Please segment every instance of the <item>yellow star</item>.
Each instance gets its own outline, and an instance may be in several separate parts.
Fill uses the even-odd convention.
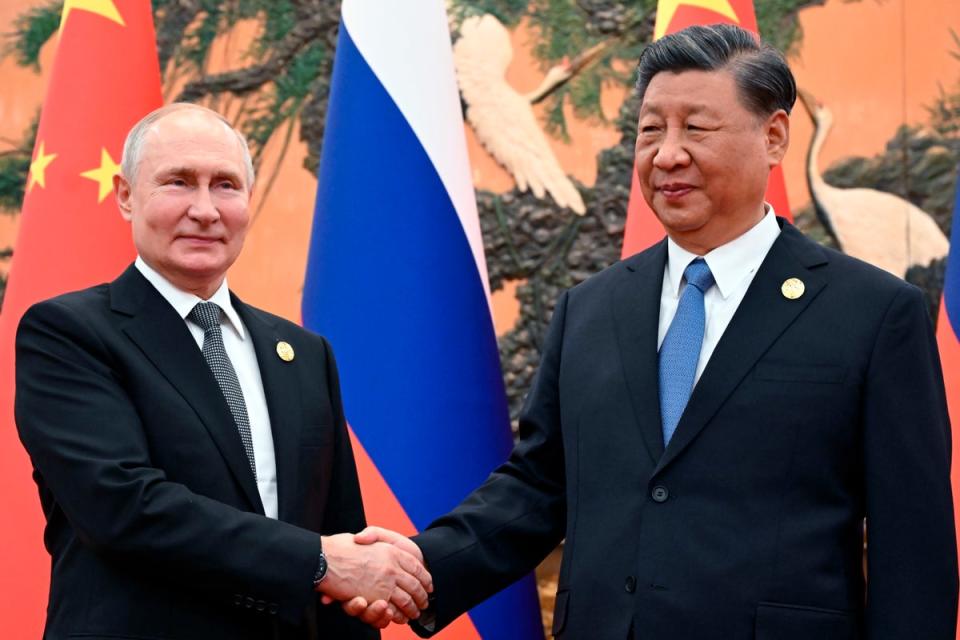
[[[44,143],[42,140],[39,144],[35,159],[31,163],[29,169],[29,176],[27,188],[28,194],[36,183],[42,188],[45,188],[45,170],[53,161],[57,156],[57,154],[45,154]]]
[[[729,18],[736,23],[740,21],[729,0],[659,0],[654,33],[654,41],[664,36],[679,6],[685,5],[707,9]]]
[[[82,10],[97,14],[125,27],[125,23],[113,0],[65,0],[60,25],[60,33],[66,24],[71,11],[76,10]]]
[[[112,158],[108,151],[102,147],[100,167],[81,173],[82,177],[98,182],[99,186],[98,199],[98,203],[102,202],[113,190],[113,176],[120,171],[120,167]]]

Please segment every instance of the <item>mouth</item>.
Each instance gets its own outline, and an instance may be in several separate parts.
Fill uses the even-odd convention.
[[[193,244],[206,246],[221,242],[221,238],[209,236],[187,235],[178,236],[178,239]]]
[[[656,190],[664,196],[668,201],[679,200],[693,191],[696,187],[687,183],[673,182],[675,183],[667,183],[656,186]]]

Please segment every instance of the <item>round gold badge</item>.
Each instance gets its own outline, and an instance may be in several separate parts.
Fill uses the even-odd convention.
[[[276,350],[278,355],[283,361],[288,362],[294,360],[295,355],[292,346],[288,343],[284,341],[277,342]]]
[[[788,299],[793,300],[800,298],[805,293],[805,285],[799,278],[789,278],[782,283],[781,290],[783,296]]]

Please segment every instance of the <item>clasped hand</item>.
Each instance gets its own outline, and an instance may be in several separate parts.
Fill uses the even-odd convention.
[[[421,550],[409,539],[397,533],[375,527],[369,527],[357,535],[347,533],[324,537],[323,548],[328,564],[327,575],[316,588],[322,595],[322,602],[327,605],[339,600],[346,612],[375,627],[383,628],[391,622],[404,623],[409,619],[416,619],[428,605],[428,594],[433,591],[432,578],[424,566]]]

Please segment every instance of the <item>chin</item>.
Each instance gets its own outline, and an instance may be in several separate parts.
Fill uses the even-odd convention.
[[[696,231],[704,227],[709,220],[709,216],[705,215],[700,212],[691,212],[680,210],[666,208],[661,211],[655,210],[657,216],[661,223],[668,232],[679,233],[687,233]]]
[[[174,269],[185,278],[195,281],[213,281],[225,275],[226,269],[220,261],[191,261],[177,264]]]

